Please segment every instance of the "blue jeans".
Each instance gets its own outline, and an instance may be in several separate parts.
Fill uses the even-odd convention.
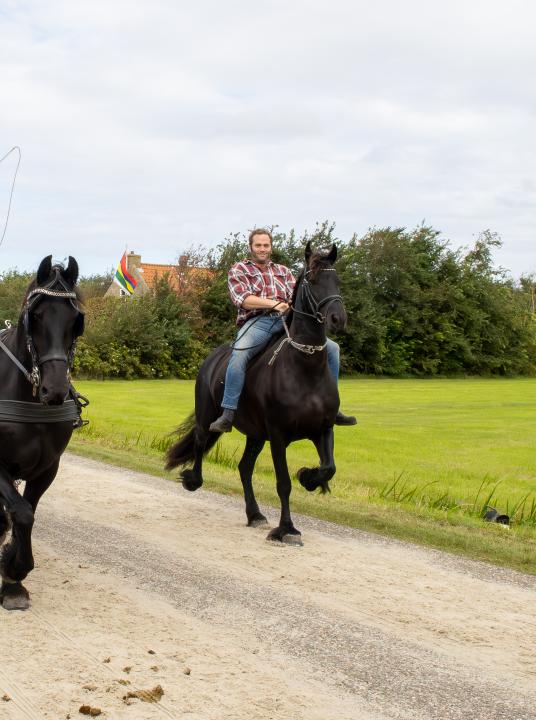
[[[233,351],[230,358],[225,377],[225,387],[222,408],[236,409],[245,380],[246,368],[249,360],[264,349],[273,335],[281,333],[284,329],[280,316],[256,316],[247,321],[239,328]],[[336,382],[339,375],[339,357],[340,353],[338,344],[327,338],[328,366]]]

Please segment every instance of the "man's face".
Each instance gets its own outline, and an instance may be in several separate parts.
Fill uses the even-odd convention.
[[[251,258],[257,263],[261,265],[268,263],[271,255],[271,242],[270,237],[266,234],[259,234],[252,237],[251,250]]]

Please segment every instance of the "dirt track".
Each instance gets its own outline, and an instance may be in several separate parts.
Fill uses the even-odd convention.
[[[241,501],[202,492],[190,495],[171,482],[66,455],[58,477],[38,508],[34,537],[36,568],[27,580],[33,607],[25,613],[0,611],[0,719],[78,717],[82,704],[103,710],[100,717],[141,719],[172,718],[248,720],[285,718],[315,720],[413,718],[446,720],[452,718],[530,720],[536,718],[536,579],[296,516],[295,520],[303,535],[305,547],[281,547],[265,542],[266,529],[247,529]],[[130,691],[150,690],[160,685],[165,693],[157,704],[123,697]]]

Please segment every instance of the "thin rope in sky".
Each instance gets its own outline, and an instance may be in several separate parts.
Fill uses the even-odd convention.
[[[12,201],[16,179],[20,164],[21,160],[21,151],[19,146],[13,146],[0,160],[1,164],[12,152],[17,151],[18,153],[18,160],[13,179],[9,200],[8,208],[4,227],[2,235],[0,239],[0,247],[1,247],[6,233],[9,219]]]

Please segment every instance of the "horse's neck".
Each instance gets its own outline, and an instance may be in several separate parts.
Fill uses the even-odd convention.
[[[0,374],[1,378],[0,389],[0,396],[7,399],[32,400],[32,388],[27,379],[21,371],[4,351],[0,348]],[[0,333],[0,340],[23,365],[29,370],[31,369],[30,357],[26,347],[25,335],[20,324],[11,331]]]
[[[26,346],[26,338],[22,322],[19,323],[6,332],[1,334],[0,337],[11,350],[13,352],[17,354],[18,359],[23,362],[30,358]]]
[[[315,318],[301,315],[297,312],[294,312],[289,332],[293,340],[301,343],[313,345],[323,345],[326,341],[326,332],[324,323],[319,323]],[[297,309],[302,310],[299,306]]]

